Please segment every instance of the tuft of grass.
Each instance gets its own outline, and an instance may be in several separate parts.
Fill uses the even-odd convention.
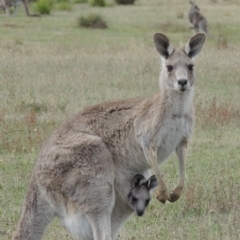
[[[198,116],[205,125],[209,125],[213,127],[219,127],[228,125],[231,123],[235,122],[239,124],[240,124],[240,111],[239,109],[235,109],[229,102],[223,103],[218,103],[216,99],[216,97],[214,97],[207,105],[205,104],[199,103],[197,106],[197,114]]]
[[[99,29],[103,29],[107,28],[107,24],[106,22],[101,15],[92,13],[91,13],[87,16],[80,16],[78,19],[78,25],[81,27],[88,28]]]
[[[228,48],[228,40],[226,35],[220,34],[218,35],[217,44],[217,48],[220,49],[224,49]]]
[[[179,11],[176,12],[176,17],[179,19],[183,19],[184,17],[184,13],[183,12],[179,10]]]

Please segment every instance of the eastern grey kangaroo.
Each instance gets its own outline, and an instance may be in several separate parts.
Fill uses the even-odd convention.
[[[135,212],[137,216],[141,216],[145,213],[146,208],[149,204],[151,198],[150,191],[157,187],[157,181],[155,175],[151,176],[147,181],[146,178],[141,174],[136,174],[132,182],[132,188],[128,194],[128,204],[131,209]]]
[[[189,0],[190,5],[191,5],[188,16],[189,21],[193,28],[195,33],[204,33],[208,35],[207,22],[206,18],[204,17],[202,13],[200,13],[200,9],[194,2],[190,1]]]
[[[27,0],[2,0],[2,4],[4,9],[7,16],[10,16],[10,12],[9,9],[12,5],[14,8],[14,13],[16,13],[17,5],[20,2],[22,2],[24,6],[25,10],[27,16],[40,16],[36,14],[30,14],[29,12]]]
[[[200,33],[192,37],[181,50],[175,50],[167,37],[160,33],[155,33],[154,38],[155,47],[162,60],[162,68],[160,73],[159,84],[160,91],[151,97],[143,99],[132,99],[102,103],[98,105],[84,109],[78,114],[67,121],[46,140],[38,157],[23,204],[22,214],[13,240],[40,240],[47,226],[56,215],[62,223],[72,234],[76,239],[95,240],[115,240],[122,224],[127,220],[129,213],[124,210],[128,208],[128,195],[133,176],[139,173],[144,174],[150,170],[154,171],[158,184],[157,199],[164,204],[167,200],[173,202],[180,198],[184,186],[185,170],[185,155],[189,140],[193,130],[194,122],[193,96],[195,77],[194,65],[193,61],[202,49],[205,41],[205,34]],[[169,194],[158,165],[167,159],[174,150],[177,154],[179,165],[179,178],[178,183],[171,193]]]

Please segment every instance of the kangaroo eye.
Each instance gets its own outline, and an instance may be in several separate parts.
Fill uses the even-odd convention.
[[[193,71],[193,65],[191,63],[189,66],[188,64],[188,69],[191,71]]]
[[[132,200],[135,204],[136,203],[138,199],[135,197],[133,197]]]
[[[168,72],[171,72],[173,70],[173,66],[171,65],[169,65],[167,66]]]
[[[148,206],[150,201],[149,198],[147,201],[146,199],[145,206]]]

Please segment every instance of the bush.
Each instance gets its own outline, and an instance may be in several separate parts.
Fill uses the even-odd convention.
[[[52,0],[40,0],[36,2],[34,6],[36,12],[40,13],[41,14],[50,14],[50,13],[53,8],[54,3],[53,2]]]
[[[72,6],[69,2],[61,1],[63,2],[59,2],[56,7],[58,10],[63,11],[71,11],[72,10]]]
[[[75,4],[80,3],[88,3],[88,0],[74,0],[74,3],[77,3]]]
[[[84,17],[85,16],[80,16],[78,20],[78,23],[80,27],[91,28],[107,28],[107,24],[100,15],[96,14],[89,14],[88,16]]]
[[[117,4],[122,5],[127,5],[134,4],[135,0],[115,0]]]
[[[105,0],[88,0],[89,5],[92,6],[104,7],[106,5]]]

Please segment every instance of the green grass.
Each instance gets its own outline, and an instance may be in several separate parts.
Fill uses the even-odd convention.
[[[17,15],[7,18],[4,14],[0,14],[0,164],[0,239],[10,240],[20,215],[22,202],[31,173],[40,148],[44,140],[64,121],[84,107],[112,99],[120,99],[152,95],[157,91],[160,62],[153,44],[153,33],[161,32],[167,35],[177,47],[182,46],[192,34],[187,21],[188,2],[145,0],[137,0],[134,6],[121,6],[110,4],[103,8],[93,8],[86,4],[74,4],[71,12],[52,10],[51,15],[38,18],[26,18],[23,7],[19,7]],[[182,198],[174,204],[161,204],[153,199],[143,218],[134,217],[126,223],[120,234],[120,239],[129,240],[175,239],[190,240],[194,239],[227,240],[240,240],[240,122],[240,70],[239,66],[240,52],[240,29],[239,6],[237,1],[211,1],[205,0],[198,4],[208,20],[211,37],[207,39],[206,47],[196,60],[197,79],[195,95],[196,115],[196,124],[195,131],[188,154],[187,167],[187,181]],[[77,20],[81,14],[99,13],[108,22],[108,30],[78,29]],[[163,167],[164,176],[170,191],[177,182],[177,162],[174,155]],[[43,239],[53,240],[62,239],[72,239],[56,220],[48,229]]]

